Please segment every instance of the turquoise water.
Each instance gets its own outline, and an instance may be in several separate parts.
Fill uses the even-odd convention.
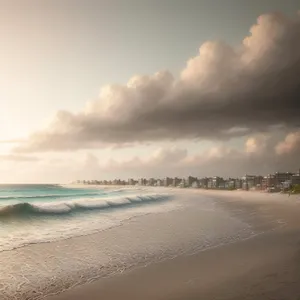
[[[159,210],[160,203],[170,200],[170,195],[163,194],[159,194],[135,188],[108,189],[88,188],[72,188],[55,185],[0,185],[0,251],[8,250],[18,248],[30,244],[41,243],[94,233],[100,231],[119,225],[122,221],[132,217],[153,211]]]
[[[69,188],[65,188],[61,186],[57,185],[0,185],[0,205],[4,206],[5,205],[14,202],[27,202],[34,203],[32,202],[54,201],[64,198],[65,199],[78,199],[83,197],[92,198],[106,195],[105,194],[105,190],[101,190]]]
[[[57,185],[6,185],[0,187],[0,219],[2,218],[15,216],[34,215],[68,214],[78,212],[78,211],[104,209],[115,207],[135,204],[138,202],[143,202],[158,200],[162,198],[160,195],[141,195],[132,194],[132,190],[128,189],[119,189],[115,190],[68,188]]]

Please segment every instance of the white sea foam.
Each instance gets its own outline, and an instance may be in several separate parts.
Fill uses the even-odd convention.
[[[73,205],[81,205],[85,206],[84,210],[76,216],[70,214],[54,217],[33,218],[30,222],[20,219],[25,226],[18,226],[19,233],[11,228],[6,231],[6,238],[2,247],[10,247],[21,242],[30,241],[38,245],[0,252],[0,261],[2,269],[0,276],[0,293],[3,299],[40,299],[39,295],[48,295],[76,285],[91,281],[101,277],[110,276],[136,266],[145,265],[184,254],[192,253],[248,237],[254,234],[250,226],[215,206],[213,201],[204,197],[194,196],[194,199],[189,199],[189,195],[183,195],[160,202],[152,201],[156,194],[146,194],[142,195],[126,195],[133,205],[121,198],[110,197],[108,201],[102,199],[92,200],[88,199],[72,201]],[[109,201],[117,205],[108,209],[85,210],[87,206],[94,206],[109,205]],[[42,241],[58,241],[43,246]],[[66,241],[68,237],[80,236]]]
[[[12,249],[27,245],[71,238],[71,237],[85,235],[108,229],[109,228],[120,225],[122,221],[139,215],[164,211],[175,208],[171,201],[172,197],[170,194],[149,194],[149,192],[144,194],[131,194],[98,198],[86,198],[70,200],[64,200],[51,202],[15,203],[0,207],[0,251]]]

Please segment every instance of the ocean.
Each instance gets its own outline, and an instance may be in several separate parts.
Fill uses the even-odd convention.
[[[148,212],[150,202],[157,202],[166,200],[171,197],[167,193],[161,194],[146,192],[141,189],[111,189],[109,190],[101,189],[67,188],[59,185],[1,185],[0,190],[0,251],[9,250],[21,247],[30,244],[54,241],[80,235],[85,235],[119,225],[122,220]],[[146,206],[141,212],[141,206]]]
[[[101,278],[118,274],[126,270],[182,255],[187,255],[213,247],[250,237],[258,233],[251,226],[237,214],[233,214],[222,207],[213,199],[199,194],[176,189],[138,187],[110,188],[73,188],[56,185],[1,185],[0,190],[0,299],[42,299],[49,295]]]

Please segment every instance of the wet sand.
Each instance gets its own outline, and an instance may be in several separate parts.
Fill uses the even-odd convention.
[[[86,285],[80,286],[59,295],[47,298],[47,300],[77,300],[86,299],[90,300],[107,299],[203,299],[210,300],[225,299],[257,299],[299,299],[300,295],[300,200],[298,196],[276,195],[270,195],[248,192],[218,192],[191,190],[190,193],[200,193],[219,198],[220,205],[224,205],[228,210],[237,211],[242,207],[246,212],[245,216],[258,227],[267,227],[268,222],[273,221],[283,225],[274,230],[268,231],[249,239],[211,249],[188,256],[181,256],[176,258],[129,271],[113,277],[100,280]]]

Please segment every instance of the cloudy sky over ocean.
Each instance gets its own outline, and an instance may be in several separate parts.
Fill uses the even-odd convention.
[[[66,182],[76,179],[126,178],[144,176],[191,175],[202,176],[207,175],[238,176],[247,173],[266,173],[282,170],[296,171],[300,165],[300,88],[300,17],[298,1],[246,1],[242,0],[212,1],[155,1],[132,0],[124,1],[73,1],[0,0],[0,34],[1,38],[0,61],[0,182]]]

